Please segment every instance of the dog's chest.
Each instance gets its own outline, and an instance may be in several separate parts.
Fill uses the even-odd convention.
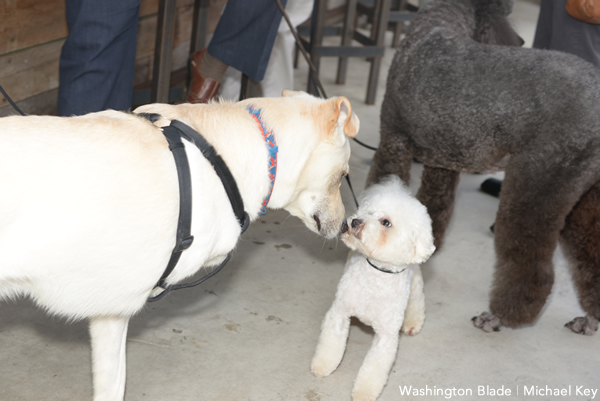
[[[400,273],[394,274],[377,271],[367,263],[366,258],[362,257],[358,259],[353,257],[339,284],[336,298],[348,308],[353,316],[357,317],[366,324],[372,325],[374,321],[390,316],[402,316],[407,304],[413,272],[411,267]]]

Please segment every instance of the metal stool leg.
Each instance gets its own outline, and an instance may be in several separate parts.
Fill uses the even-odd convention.
[[[377,27],[375,34],[375,45],[378,47],[384,47],[385,41],[385,35],[389,19],[391,0],[381,0],[381,5],[379,11]],[[375,104],[376,91],[378,82],[382,59],[382,57],[374,57],[371,61],[371,65],[368,83],[366,101],[367,104]]]
[[[246,74],[242,73],[241,84],[241,88],[240,92],[239,101],[241,101],[248,98],[249,96],[249,86],[250,80],[248,76]]]
[[[191,55],[196,51],[203,49],[206,45],[206,29],[208,22],[208,13],[210,2],[210,0],[195,0],[194,5],[194,10],[191,41],[190,54]]]
[[[315,68],[317,74],[319,74],[320,61],[320,57],[317,53],[318,49],[322,47],[323,37],[323,31],[326,13],[327,4],[326,0],[315,0],[311,20],[311,33],[310,38],[311,48],[310,53],[312,62]],[[318,95],[314,81],[309,73],[307,92],[314,95]]]
[[[171,59],[174,31],[175,10],[176,0],[160,0],[158,14],[156,42],[154,57],[154,64],[151,97],[151,102],[167,103],[169,99],[170,78],[171,68]]]
[[[351,45],[355,29],[356,17],[356,9],[358,0],[348,0],[346,10],[342,35],[342,46],[349,46]],[[338,63],[338,68],[336,82],[338,84],[344,84],[346,79],[346,75],[348,63],[348,57],[340,57]]]

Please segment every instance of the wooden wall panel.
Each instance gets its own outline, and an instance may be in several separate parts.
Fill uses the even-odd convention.
[[[140,17],[143,17],[152,14],[156,14],[158,11],[158,6],[159,0],[143,0],[141,1],[140,12]]]
[[[60,53],[64,40],[58,40],[53,42],[0,56],[0,83],[15,102],[17,102],[27,98],[58,87],[58,62]],[[0,100],[0,107],[6,106],[9,103],[2,97]]]
[[[65,0],[2,0],[0,4],[0,45],[0,55],[66,37],[67,31],[65,12]]]
[[[58,84],[58,63],[61,49],[68,32],[65,15],[65,0],[0,0],[0,83],[17,103],[38,97],[45,92],[56,91]],[[136,55],[136,66],[135,85],[147,82],[151,79],[158,9],[159,0],[142,0],[141,3]],[[185,67],[190,44],[193,16],[194,0],[177,0],[172,69],[177,70]],[[208,31],[213,32],[225,0],[211,0]],[[8,103],[3,97],[0,101],[0,108],[5,107]]]

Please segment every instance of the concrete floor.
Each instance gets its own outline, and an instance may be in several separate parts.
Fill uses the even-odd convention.
[[[309,370],[322,319],[331,304],[348,250],[340,241],[326,241],[309,232],[300,221],[280,211],[270,211],[244,234],[231,262],[218,275],[197,288],[178,291],[151,305],[131,321],[128,340],[126,400],[320,401],[349,399],[354,379],[372,340],[372,329],[355,321],[351,328],[346,354],[338,370],[326,379],[314,378]],[[479,184],[490,175],[462,175],[456,209],[443,250],[424,265],[427,320],[422,332],[415,337],[401,336],[397,359],[380,400],[485,400],[489,399],[586,400],[597,398],[576,394],[576,389],[600,389],[599,333],[593,337],[576,335],[562,325],[581,313],[563,256],[556,254],[556,284],[539,321],[530,327],[487,334],[473,327],[470,318],[486,310],[494,263],[493,237],[489,228],[495,217],[498,200],[479,191]],[[0,304],[0,400],[87,400],[92,396],[89,341],[85,322],[66,324],[60,319],[47,316],[27,300]],[[360,140],[376,146],[378,141],[379,111],[393,50],[387,49],[376,106],[364,105],[368,64],[362,59],[351,59],[347,85],[334,85],[335,60],[323,60],[322,79],[329,96],[342,95],[348,97],[361,120]],[[537,17],[537,4],[518,0],[513,15],[517,29],[530,45]],[[362,190],[373,152],[352,143],[351,176],[356,190]],[[449,392],[435,396],[402,396],[398,386]],[[525,389],[571,389],[571,396],[523,395]],[[511,395],[496,397],[477,393],[482,388],[511,390]],[[355,209],[347,187],[342,187],[348,215]],[[305,88],[306,66],[300,63],[297,89]],[[421,166],[414,165],[412,189],[418,189]],[[472,396],[458,396],[471,390]]]

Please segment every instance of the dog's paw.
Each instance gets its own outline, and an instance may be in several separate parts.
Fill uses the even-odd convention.
[[[578,317],[569,322],[564,325],[569,328],[574,332],[578,334],[582,334],[590,336],[596,334],[594,333],[598,330],[599,322],[595,317],[588,315],[584,317]]]
[[[311,366],[311,372],[314,376],[321,377],[325,377],[330,375],[338,366],[324,358],[314,357]]]
[[[375,401],[382,392],[388,379],[388,375],[383,371],[387,370],[387,366],[383,367],[378,363],[373,366],[362,366],[354,383],[352,391],[352,401]]]
[[[502,324],[500,319],[494,315],[488,312],[483,312],[481,315],[473,317],[472,319],[474,326],[479,328],[486,332],[499,331],[501,330]]]
[[[359,390],[354,390],[352,394],[352,401],[375,401],[377,397],[378,394],[373,394],[373,392],[366,389],[363,389]]]
[[[404,333],[410,336],[413,336],[419,334],[424,324],[425,319],[424,318],[405,320],[403,323],[401,330]]]
[[[424,321],[420,321],[422,322],[414,322],[407,324],[403,324],[402,327],[402,332],[410,336],[415,336],[420,333],[423,326]]]

